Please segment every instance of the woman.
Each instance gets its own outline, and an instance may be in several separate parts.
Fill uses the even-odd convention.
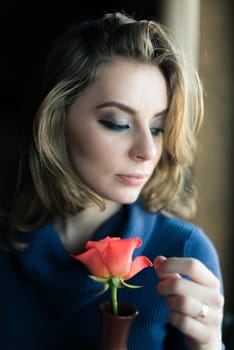
[[[99,287],[88,279],[86,269],[73,260],[70,255],[83,252],[87,240],[98,240],[108,236],[133,237],[138,236],[142,238],[143,244],[138,253],[154,261],[155,269],[147,269],[134,277],[137,284],[145,287],[133,292],[128,289],[119,290],[120,298],[136,305],[141,313],[135,322],[129,340],[129,349],[174,349],[222,350],[221,331],[223,301],[220,268],[215,248],[201,229],[185,220],[195,211],[195,190],[192,184],[190,170],[196,145],[196,134],[202,121],[203,111],[202,91],[198,76],[187,64],[183,55],[167,32],[158,24],[152,21],[139,21],[119,13],[105,15],[101,20],[85,22],[70,29],[56,44],[49,57],[46,74],[45,96],[39,108],[34,122],[31,143],[22,156],[16,192],[2,216],[1,277],[3,281],[1,289],[0,341],[2,348],[43,349],[64,349],[73,344],[79,349],[94,349],[100,342],[100,327],[98,305],[104,296],[94,296]]]

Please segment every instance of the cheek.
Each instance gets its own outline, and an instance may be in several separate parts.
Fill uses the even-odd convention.
[[[87,159],[91,158],[95,158],[97,151],[93,144],[91,140],[83,140],[79,138],[79,140],[77,139],[73,140],[69,140],[68,145],[68,150],[71,158],[75,161],[75,160],[84,158]]]
[[[91,160],[94,162],[99,162],[103,160],[112,154],[111,147],[113,147],[113,142],[110,140],[106,140],[102,137],[98,137],[95,133],[89,133],[89,135],[83,132],[78,133],[73,131],[67,132],[67,145],[69,154],[73,161],[80,160],[85,160],[89,161]]]
[[[161,158],[163,153],[163,138],[162,136],[157,140],[156,144],[157,154],[156,152],[155,163],[157,164]]]

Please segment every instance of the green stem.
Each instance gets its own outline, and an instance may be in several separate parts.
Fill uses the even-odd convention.
[[[118,309],[117,294],[117,288],[111,280],[112,284],[111,282],[111,292],[112,306],[114,315],[118,315]]]

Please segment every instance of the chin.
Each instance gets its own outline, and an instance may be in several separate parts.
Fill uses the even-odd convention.
[[[135,202],[137,200],[141,193],[141,190],[133,191],[127,191],[125,188],[125,191],[112,191],[112,193],[108,193],[109,191],[105,193],[103,192],[95,192],[105,200],[116,203],[121,205],[126,204],[131,204]]]
[[[122,204],[131,204],[135,202],[138,198],[140,194],[140,193],[135,194],[137,195],[130,195],[126,196],[126,194],[122,196],[117,197],[117,195],[114,199],[113,196],[111,200],[117,203]]]

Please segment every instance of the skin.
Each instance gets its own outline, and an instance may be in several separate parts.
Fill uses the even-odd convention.
[[[90,239],[97,227],[117,211],[122,204],[134,202],[160,160],[163,144],[163,130],[168,103],[166,82],[161,72],[157,67],[141,63],[120,59],[105,67],[101,76],[93,85],[89,86],[70,108],[67,115],[66,132],[67,147],[73,167],[82,180],[99,195],[106,200],[106,209],[102,213],[95,207],[88,208],[71,218],[66,219],[65,225],[57,225],[60,236],[67,250],[74,253],[83,250],[85,242]],[[157,292],[165,297],[170,311],[169,321],[186,335],[186,341],[190,350],[221,350],[221,328],[222,312],[224,300],[220,292],[219,280],[198,260],[186,258],[166,258],[161,256],[156,258],[154,264],[155,270],[161,280],[157,287]],[[209,310],[206,318],[196,318],[203,304],[207,305]],[[184,274],[190,277],[190,282],[179,275]]]
[[[160,70],[155,66],[120,60],[105,68],[100,78],[91,86],[87,88],[68,112],[66,129],[67,143],[71,160],[76,171],[84,182],[98,194],[105,199],[122,204],[134,202],[137,198],[159,161],[162,153],[163,136],[161,131],[164,125],[164,119],[168,104],[166,81]],[[142,178],[132,177],[128,175],[144,176]]]
[[[169,319],[170,323],[186,335],[186,341],[190,350],[219,350],[222,348],[221,335],[221,326],[223,311],[224,299],[220,292],[220,284],[217,278],[198,260],[190,258],[166,258],[162,256],[155,257],[154,265],[155,270],[161,280],[157,287],[158,293],[166,297],[166,301],[170,311]],[[206,318],[196,318],[201,310],[203,304],[208,306],[208,312]],[[189,276],[192,280],[188,280],[180,277],[180,274]]]
[[[66,218],[66,222],[61,222],[61,218],[56,219],[55,224],[65,248],[71,253],[77,253],[82,251],[87,240],[92,238],[93,234],[98,227],[119,209],[122,204],[131,203],[137,199],[143,187],[150,177],[161,157],[163,144],[163,130],[168,106],[167,87],[165,79],[160,70],[155,66],[122,59],[118,59],[104,68],[102,74],[92,85],[85,89],[81,95],[67,112],[66,127],[65,131],[67,146],[71,161],[75,170],[84,183],[105,200],[106,208],[102,213],[97,207],[92,205],[73,217]]]

